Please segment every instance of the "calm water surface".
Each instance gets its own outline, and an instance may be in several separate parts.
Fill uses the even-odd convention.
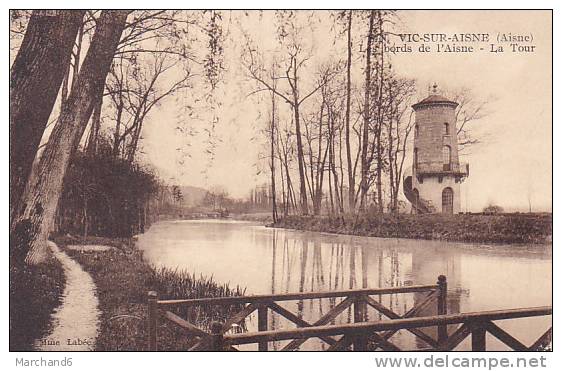
[[[552,257],[552,245],[488,245],[419,240],[371,238],[269,228],[245,222],[210,220],[168,221],[155,224],[138,241],[146,259],[157,266],[185,269],[198,275],[213,276],[215,280],[245,287],[247,294],[260,294],[319,291],[368,287],[390,287],[414,284],[435,284],[438,274],[446,274],[449,283],[448,312],[460,312],[551,305]],[[550,326],[551,316],[537,318],[499,321],[498,325],[528,345],[538,338]],[[341,300],[323,299],[285,302],[283,306],[310,322],[317,320]],[[421,294],[382,295],[381,302],[401,315],[421,300]],[[395,345],[408,349],[422,348],[427,345],[403,330],[390,339]],[[294,328],[292,324],[275,314],[269,314],[268,328]],[[300,349],[321,350],[327,346],[319,340],[310,338]],[[488,348],[492,350],[505,350],[504,346],[488,334]],[[345,310],[334,323],[343,323],[352,320],[352,310]],[[251,317],[248,324],[249,331],[257,329],[257,318]],[[286,342],[275,342],[269,347],[280,350]],[[457,349],[469,349],[470,336]],[[378,313],[369,311],[369,321],[380,318]],[[435,308],[429,308],[423,315],[435,314]],[[425,329],[428,334],[435,336],[435,329]]]

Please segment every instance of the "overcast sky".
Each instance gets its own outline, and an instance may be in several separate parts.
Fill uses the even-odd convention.
[[[396,28],[401,32],[424,33],[489,33],[494,43],[497,32],[532,35],[536,51],[532,53],[513,53],[508,51],[502,54],[479,52],[471,54],[407,53],[393,56],[393,68],[402,76],[417,79],[420,98],[427,94],[427,87],[435,82],[443,89],[470,88],[478,99],[488,100],[488,115],[478,123],[478,133],[485,134],[482,144],[475,146],[461,161],[470,162],[470,176],[462,185],[462,210],[478,211],[490,202],[512,209],[527,210],[529,196],[534,210],[550,210],[552,191],[552,165],[551,14],[547,11],[402,11]],[[256,112],[254,99],[246,98],[247,86],[242,84],[243,76],[239,61],[240,43],[230,41],[226,44],[225,55],[228,70],[217,97],[222,102],[216,131],[218,142],[213,162],[209,161],[204,133],[190,138],[189,158],[181,163],[177,148],[185,148],[187,139],[176,132],[173,125],[163,123],[176,121],[176,111],[181,99],[163,105],[152,113],[143,133],[143,148],[145,158],[157,168],[162,177],[180,184],[207,187],[222,185],[235,197],[245,197],[252,186],[267,182],[267,174],[259,173],[259,153],[263,148],[259,133],[264,122]],[[272,34],[271,24],[266,13],[265,20],[254,24],[247,21],[242,26],[262,38]],[[332,41],[313,37],[319,51],[323,49],[323,45]],[[231,33],[236,34],[237,25],[231,24]]]

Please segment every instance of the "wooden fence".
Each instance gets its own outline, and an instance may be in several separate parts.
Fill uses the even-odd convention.
[[[243,344],[258,344],[259,351],[268,351],[268,342],[291,340],[282,350],[287,351],[297,350],[309,338],[318,338],[328,344],[328,351],[346,350],[363,351],[369,350],[403,351],[389,339],[400,330],[407,330],[426,344],[427,348],[411,350],[434,350],[445,351],[452,350],[472,334],[472,351],[486,351],[486,333],[489,333],[512,349],[518,351],[534,351],[551,343],[552,327],[528,347],[499,327],[492,321],[551,315],[553,310],[551,306],[452,314],[447,314],[447,277],[440,275],[435,285],[423,285],[388,288],[345,290],[338,291],[298,293],[193,299],[159,300],[156,292],[149,292],[148,305],[149,350],[157,351],[157,339],[159,311],[163,311],[164,317],[184,330],[186,335],[198,339],[190,351],[214,351],[237,350],[235,346]],[[210,334],[168,310],[177,305],[186,306],[223,306],[242,305],[243,309],[222,323],[212,322]],[[314,323],[308,322],[277,303],[285,301],[324,298],[345,298]],[[422,300],[401,316],[371,297],[384,295],[406,293],[426,293]],[[258,315],[258,331],[236,334],[228,333],[234,324],[238,324],[255,311]],[[268,311],[275,312],[296,325],[295,329],[267,330]],[[330,325],[343,311],[353,306],[353,323]],[[366,322],[368,305],[389,319]],[[437,316],[418,317],[420,313],[431,305],[436,305]],[[436,339],[420,329],[428,327],[438,327]],[[452,334],[448,334],[447,325],[460,325]]]

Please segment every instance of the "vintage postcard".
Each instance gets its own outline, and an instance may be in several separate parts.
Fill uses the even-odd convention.
[[[401,10],[383,9],[299,10],[14,10],[9,11],[9,177],[10,351],[363,351],[552,351],[553,259],[553,12],[549,10]],[[17,359],[16,366],[38,366],[30,354]],[[524,362],[540,362],[540,353],[533,353]],[[530,364],[505,364],[501,367],[535,367]],[[47,366],[64,366],[54,357]]]

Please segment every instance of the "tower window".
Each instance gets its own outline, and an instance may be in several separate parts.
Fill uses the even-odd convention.
[[[417,138],[419,135],[419,126],[420,125],[416,124],[414,130],[414,138]]]
[[[444,123],[443,128],[443,135],[449,135],[450,133],[449,129],[449,125],[448,123]]]
[[[445,145],[442,150],[443,162],[443,170],[447,170],[445,171],[451,170],[451,147],[447,145]]]
[[[418,164],[418,148],[414,148],[414,168],[417,172]]]

